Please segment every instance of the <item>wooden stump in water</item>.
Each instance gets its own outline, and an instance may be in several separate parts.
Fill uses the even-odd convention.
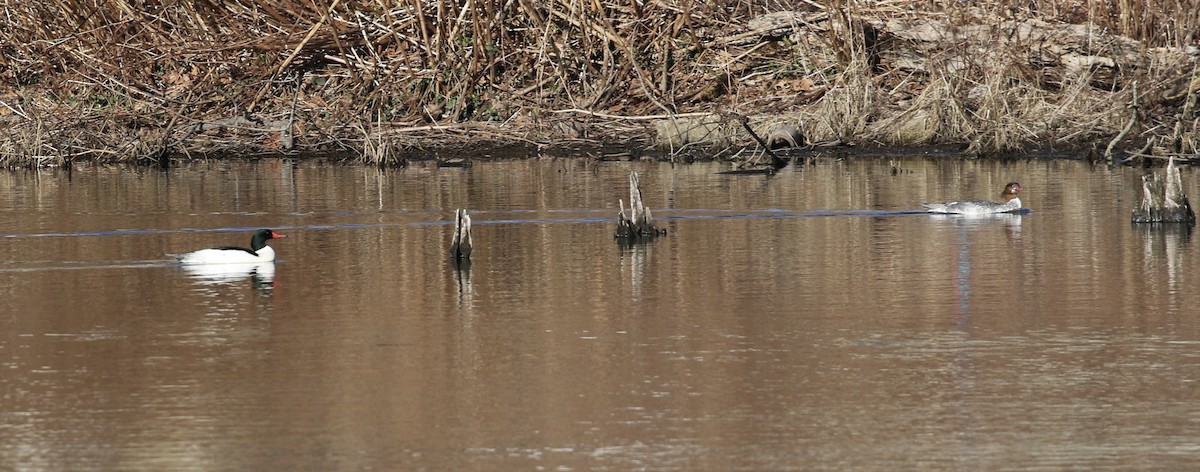
[[[451,251],[452,260],[457,264],[465,262],[469,263],[470,257],[472,250],[471,227],[470,229],[471,221],[465,209],[457,209],[454,233],[452,238]]]
[[[667,230],[661,230],[652,224],[651,211],[643,206],[637,173],[632,171],[629,178],[630,186],[630,208],[627,216],[623,201],[619,200],[620,210],[617,229],[615,237],[629,241],[641,239],[650,239],[665,234]]]
[[[1196,219],[1195,214],[1183,190],[1182,179],[1179,169],[1175,167],[1173,157],[1168,162],[1164,175],[1161,179],[1153,174],[1143,175],[1143,198],[1140,206],[1133,211],[1132,219],[1133,223],[1181,223],[1194,224]]]

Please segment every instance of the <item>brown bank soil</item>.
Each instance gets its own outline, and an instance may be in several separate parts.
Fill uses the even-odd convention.
[[[396,165],[427,156],[590,155],[600,158],[724,159],[744,166],[761,158],[762,143],[797,144],[810,155],[874,149],[937,149],[973,156],[1031,153],[1133,161],[1175,157],[1186,162],[1200,154],[1200,46],[1200,0],[1157,1],[1152,9],[1137,2],[1029,1],[1018,7],[1000,1],[683,1],[419,2],[415,0],[305,2],[285,0],[267,5],[64,0],[57,2],[10,2],[0,7],[10,24],[0,36],[0,166],[60,166],[82,161],[160,164],[178,160],[254,155],[338,155],[369,164]]]

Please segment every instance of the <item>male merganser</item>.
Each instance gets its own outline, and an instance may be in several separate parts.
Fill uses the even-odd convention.
[[[268,229],[260,229],[253,234],[250,249],[231,246],[203,249],[183,254],[174,254],[170,256],[186,264],[213,264],[236,263],[254,263],[269,262],[275,260],[275,251],[265,243],[268,239],[285,238],[286,236]]]
[[[985,201],[957,201],[931,204],[927,203],[921,205],[931,213],[959,214],[974,215],[1015,212],[1021,210],[1022,204],[1017,194],[1024,189],[1016,182],[1010,182],[1005,187],[1001,195],[1005,202]]]

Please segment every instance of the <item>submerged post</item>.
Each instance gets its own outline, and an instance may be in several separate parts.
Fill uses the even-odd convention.
[[[643,205],[639,186],[639,180],[636,172],[631,172],[629,177],[630,187],[630,206],[628,216],[623,201],[619,200],[620,212],[618,216],[618,224],[615,237],[629,241],[645,238],[649,239],[666,233],[666,230],[661,230],[653,225],[650,210]]]
[[[471,221],[465,209],[457,209],[455,212],[456,216],[454,233],[452,238],[451,251],[452,260],[457,264],[464,262],[469,262],[472,249],[471,228],[470,230]]]
[[[1186,223],[1190,225],[1194,224],[1196,220],[1195,214],[1183,190],[1182,179],[1179,169],[1174,166],[1174,158],[1170,156],[1164,175],[1161,180],[1154,174],[1143,175],[1143,197],[1140,206],[1134,209],[1132,219],[1133,223]]]

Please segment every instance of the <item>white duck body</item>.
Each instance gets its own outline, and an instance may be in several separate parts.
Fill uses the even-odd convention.
[[[1021,209],[1022,205],[1019,198],[1014,198],[1004,203],[992,201],[961,201],[931,204],[923,204],[922,206],[932,213],[975,215],[985,214],[1006,213],[1017,211]]]
[[[282,238],[286,236],[267,229],[263,229],[256,232],[252,239],[250,248],[236,247],[231,246],[203,249],[187,253],[171,255],[183,264],[251,264],[275,261],[275,250],[266,244],[267,239]]]
[[[956,201],[941,203],[927,203],[922,205],[929,213],[976,215],[1017,212],[1022,209],[1022,203],[1016,195],[1023,189],[1018,182],[1008,183],[1001,195],[1006,201],[1002,202],[977,200],[973,201]]]

